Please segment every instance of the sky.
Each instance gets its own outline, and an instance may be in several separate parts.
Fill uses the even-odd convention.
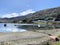
[[[60,5],[60,0],[0,0],[0,18],[5,18],[5,17],[9,18],[18,16],[22,16],[26,15],[30,13],[33,13],[37,11],[50,8],[59,7]]]

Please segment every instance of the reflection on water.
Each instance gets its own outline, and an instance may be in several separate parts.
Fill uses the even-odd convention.
[[[4,23],[0,23],[0,32],[18,32],[27,31],[25,29],[21,29],[20,27],[20,29],[13,25],[16,25],[14,24],[8,24],[5,26],[4,27]]]
[[[18,25],[18,29],[19,28],[30,30],[34,31],[32,30],[38,30],[42,29],[43,30],[53,29],[57,28],[56,29],[60,28],[60,25],[48,25],[44,24],[46,25],[38,24],[40,25],[36,24],[26,24],[22,25]]]
[[[21,32],[29,30],[33,30],[31,31],[42,29],[46,30],[47,29],[51,29],[55,27],[56,28],[60,28],[60,25],[52,26],[54,25],[51,26],[47,25],[49,26],[44,25],[32,24],[13,24],[9,23],[5,24],[4,23],[0,23],[0,32]]]

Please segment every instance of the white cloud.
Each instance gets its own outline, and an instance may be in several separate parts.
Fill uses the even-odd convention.
[[[29,9],[20,13],[22,16],[26,15],[30,13],[32,13],[36,12],[31,9]]]
[[[29,9],[22,12],[18,13],[16,13],[6,14],[2,15],[2,18],[8,18],[20,16],[24,16],[30,13],[32,13],[36,12],[31,9]]]
[[[6,14],[1,17],[4,18],[8,18],[20,16],[19,15],[18,13],[12,13],[10,14]]]

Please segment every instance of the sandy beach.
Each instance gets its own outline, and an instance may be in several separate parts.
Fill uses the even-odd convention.
[[[35,44],[40,44],[40,43],[45,41],[49,39],[48,35],[43,33],[43,32],[51,34],[57,36],[59,33],[60,35],[60,29],[54,29],[52,30],[37,30],[37,32],[29,31],[21,32],[17,32],[11,33],[13,32],[7,33],[0,33],[0,42],[6,43],[10,43],[12,45],[17,45],[15,44],[20,45]]]

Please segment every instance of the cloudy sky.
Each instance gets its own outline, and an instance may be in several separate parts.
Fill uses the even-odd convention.
[[[60,6],[60,0],[0,0],[0,17],[4,18],[2,17],[9,17],[7,18],[19,16],[23,16],[30,13],[34,13],[36,11],[43,10],[44,9],[56,7]]]

